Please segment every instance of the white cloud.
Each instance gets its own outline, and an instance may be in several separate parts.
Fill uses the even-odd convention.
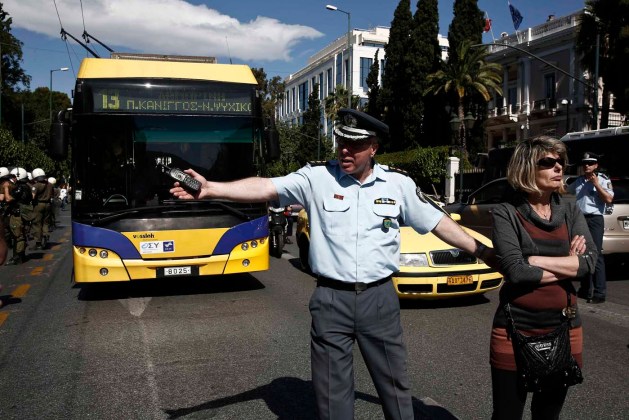
[[[290,60],[292,49],[302,40],[318,38],[324,34],[308,26],[285,24],[274,18],[259,16],[248,22],[240,22],[236,19],[204,5],[194,5],[182,0],[91,0],[82,2],[86,31],[115,50],[130,50],[149,53],[213,56],[230,56],[235,59],[246,61],[254,60],[259,61]],[[13,28],[20,28],[52,37],[58,37],[60,30],[59,17],[65,30],[80,39],[83,29],[81,2],[77,0],[56,0],[59,19],[52,0],[4,0],[4,9],[13,19]]]

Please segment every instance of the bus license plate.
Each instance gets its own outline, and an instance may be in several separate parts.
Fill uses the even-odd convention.
[[[191,266],[185,266],[181,267],[165,267],[164,270],[164,276],[174,276],[191,275],[192,271]]]
[[[447,284],[450,285],[454,285],[471,284],[473,283],[473,279],[472,275],[462,275],[458,276],[448,276],[447,279]]]

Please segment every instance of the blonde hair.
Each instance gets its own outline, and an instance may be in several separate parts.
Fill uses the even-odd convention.
[[[543,135],[522,142],[517,145],[511,158],[507,170],[507,179],[513,188],[529,193],[535,193],[542,194],[536,183],[537,162],[547,154],[551,153],[559,155],[564,161],[563,169],[568,163],[567,150],[565,144],[559,140],[553,137]],[[566,193],[563,184],[558,191],[560,193]]]

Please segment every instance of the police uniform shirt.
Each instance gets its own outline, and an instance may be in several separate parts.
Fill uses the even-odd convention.
[[[576,196],[577,205],[582,212],[587,215],[604,215],[605,204],[599,195],[593,183],[591,182],[587,182],[584,176],[579,176],[576,181],[568,186],[568,191]],[[599,173],[597,175],[599,184],[605,191],[613,196],[614,194],[612,187],[612,183],[606,175]]]
[[[376,281],[397,272],[399,267],[400,222],[412,227],[422,235],[430,231],[438,224],[444,214],[418,198],[415,184],[412,179],[383,165],[375,164],[372,172],[363,184],[351,176],[343,172],[337,160],[314,166],[310,164],[287,176],[271,179],[276,188],[282,205],[301,203],[308,213],[310,232],[310,264],[314,273],[334,279],[349,282],[369,282]]]

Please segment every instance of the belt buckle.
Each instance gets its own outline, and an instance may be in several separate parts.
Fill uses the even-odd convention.
[[[357,282],[353,284],[356,292],[359,293],[364,291],[367,290],[368,286],[366,283]]]

